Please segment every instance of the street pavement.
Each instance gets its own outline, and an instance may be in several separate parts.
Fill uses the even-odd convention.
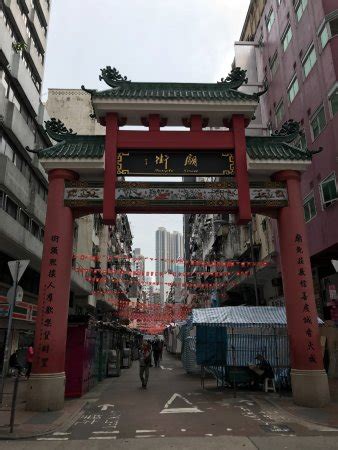
[[[280,406],[278,395],[273,393],[267,394],[259,392],[238,391],[236,399],[232,390],[217,390],[215,380],[208,380],[205,390],[201,388],[199,377],[187,375],[183,369],[180,360],[171,355],[165,355],[160,368],[151,367],[147,390],[142,389],[138,374],[138,364],[136,360],[130,369],[123,370],[121,377],[108,379],[86,396],[87,405],[70,427],[34,439],[11,442],[0,441],[0,449],[12,450],[45,449],[48,444],[48,449],[101,449],[110,447],[116,449],[150,449],[155,448],[206,449],[272,449],[338,449],[338,428],[309,421],[306,416],[295,416],[292,410]]]

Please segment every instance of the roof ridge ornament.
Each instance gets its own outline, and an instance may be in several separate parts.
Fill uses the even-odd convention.
[[[280,130],[276,130],[271,136],[273,138],[282,138],[284,142],[288,143],[292,142],[298,137],[303,134],[303,132],[300,128],[300,124],[299,122],[292,119],[290,119],[283,124]]]
[[[71,129],[72,128],[68,129],[67,128],[62,121],[53,117],[49,120],[45,122],[45,129],[50,138],[58,142],[62,141],[66,138],[70,136],[74,136],[78,134]]]
[[[114,67],[113,69],[110,65],[105,68],[101,69],[101,74],[99,77],[99,81],[104,80],[106,84],[114,88],[118,87],[119,83],[124,82],[130,82],[130,80],[128,80],[126,76],[122,76],[118,70]]]
[[[233,67],[231,71],[226,78],[221,78],[221,81],[216,82],[219,84],[225,84],[229,89],[233,89],[236,90],[244,84],[248,84],[248,79],[246,75],[247,74],[247,70],[242,69],[239,67]]]

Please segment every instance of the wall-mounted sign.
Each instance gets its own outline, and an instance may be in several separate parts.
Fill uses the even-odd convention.
[[[235,170],[234,153],[227,151],[188,151],[170,151],[129,150],[117,153],[117,175],[144,176],[225,176],[231,177],[235,175]]]

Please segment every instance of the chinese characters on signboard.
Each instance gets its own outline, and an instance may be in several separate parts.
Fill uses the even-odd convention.
[[[308,361],[315,364],[316,362],[314,337],[314,326],[312,317],[315,317],[312,313],[310,304],[309,299],[309,294],[307,276],[304,265],[303,242],[303,238],[301,234],[296,234],[295,239],[295,246],[297,262],[297,270],[298,282],[301,289],[300,292],[300,299],[299,299],[302,303],[302,319],[304,326],[304,331],[307,343],[306,348]]]
[[[38,364],[40,368],[44,368],[48,367],[50,355],[50,342],[52,339],[53,327],[54,305],[55,288],[56,288],[55,282],[58,268],[58,258],[60,237],[57,235],[52,235],[48,247],[49,256],[48,265],[48,282],[46,282],[43,288],[43,312],[41,316],[40,341]]]
[[[233,177],[235,174],[235,167],[234,156],[232,152],[212,151],[200,151],[196,152],[190,151],[162,151],[157,152],[145,150],[131,150],[124,152],[118,152],[117,157],[117,175],[147,175],[152,176],[179,175],[183,176],[187,175],[198,176],[226,176]]]

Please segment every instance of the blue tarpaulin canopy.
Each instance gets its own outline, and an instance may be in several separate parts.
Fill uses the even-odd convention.
[[[210,308],[198,309],[193,309],[192,314],[192,325],[199,325],[217,327],[231,327],[235,328],[242,327],[286,327],[287,323],[285,309],[285,307],[265,306],[231,306],[227,307]],[[319,318],[318,320],[319,324],[323,323]]]

